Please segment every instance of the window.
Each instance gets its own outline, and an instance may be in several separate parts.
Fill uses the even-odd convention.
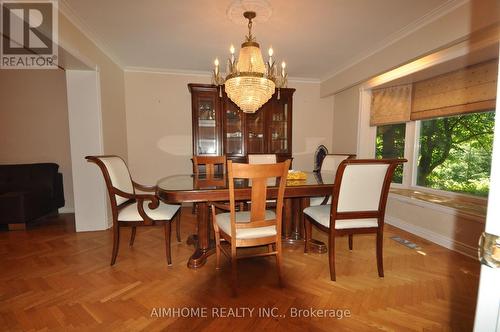
[[[404,122],[400,124],[394,124],[379,126],[377,127],[376,144],[376,158],[404,158],[404,152],[406,125]],[[396,169],[393,178],[393,183],[402,183],[403,177],[403,165],[399,165]]]
[[[488,195],[495,112],[475,113],[420,121],[419,144],[419,151],[417,163],[416,185],[448,191],[484,196]],[[378,150],[378,135],[377,137],[377,152]]]

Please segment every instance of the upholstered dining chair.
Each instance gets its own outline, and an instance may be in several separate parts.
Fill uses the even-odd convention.
[[[376,252],[378,273],[380,277],[384,277],[383,264],[383,234],[385,211],[389,189],[395,168],[400,164],[406,162],[406,159],[346,159],[341,162],[336,173],[331,204],[308,207],[304,209],[305,233],[305,243],[304,252],[308,251],[311,238],[312,224],[320,230],[328,233],[328,248],[330,275],[332,281],[336,281],[335,266],[335,237],[339,235],[349,235],[349,249],[352,250],[353,234],[364,233],[376,233]]]
[[[251,164],[270,164],[277,163],[277,159],[276,154],[248,154],[248,163]],[[268,207],[273,207],[277,201],[273,199],[270,199],[265,202],[268,204]],[[268,183],[271,183],[275,180],[271,178],[268,181]],[[248,205],[251,202],[247,202]]]
[[[319,172],[335,173],[338,167],[343,160],[347,159],[351,159],[357,156],[353,154],[327,154],[322,161],[321,166],[320,164]],[[331,204],[331,196],[311,197],[309,206],[314,206],[327,204]]]
[[[248,163],[251,164],[269,164],[276,163],[277,161],[276,154],[248,154]]]
[[[261,256],[275,256],[278,272],[279,284],[283,286],[281,266],[282,256],[281,229],[284,193],[290,160],[281,163],[269,164],[241,164],[228,161],[228,179],[230,200],[229,209],[225,206],[212,203],[211,207],[216,246],[216,268],[219,269],[221,252],[231,259],[231,282],[233,294],[236,295],[237,289],[237,259]],[[251,181],[251,206],[250,211],[236,211],[235,179],[240,180]],[[275,178],[279,185],[276,199],[277,203],[275,212],[266,208],[266,197],[269,178]],[[268,251],[249,255],[237,255],[237,249],[243,247],[253,247],[255,246],[266,246]],[[217,208],[230,211],[219,214],[215,213]],[[230,249],[226,249],[222,241],[229,242]]]
[[[156,193],[156,186],[147,186],[139,184],[132,180],[127,165],[121,157],[114,155],[107,155],[103,156],[89,156],[85,157],[87,161],[97,164],[102,172],[107,188],[112,211],[113,223],[113,247],[111,261],[111,265],[115,264],[118,252],[120,239],[120,227],[132,227],[129,245],[133,246],[135,238],[137,226],[152,226],[163,223],[165,235],[166,254],[168,265],[172,265],[170,244],[171,226],[171,222],[175,217],[177,225],[177,239],[180,243],[180,205],[172,205],[161,202],[155,194],[149,194],[137,193],[136,191]]]

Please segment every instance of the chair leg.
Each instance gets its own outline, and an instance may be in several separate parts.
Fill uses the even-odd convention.
[[[272,252],[273,250],[273,245],[272,244],[268,244],[268,252]]]
[[[276,255],[276,259],[278,278],[279,284],[282,289],[284,286],[282,272],[282,252],[281,243],[276,243],[277,252]]]
[[[168,265],[170,266],[172,265],[171,252],[170,240],[171,236],[171,222],[169,221],[164,223],[165,237],[166,254],[167,260]]]
[[[312,225],[307,216],[304,215],[304,233],[305,237],[304,246],[304,253],[310,252],[309,251],[309,246],[311,241],[312,235]]]
[[[335,235],[330,229],[328,245],[329,264],[330,272],[330,276],[332,281],[336,281],[335,264]]]
[[[136,226],[132,226],[131,233],[131,235],[129,245],[131,247],[133,246],[136,234]]]
[[[181,242],[180,228],[181,226],[181,210],[179,210],[177,214],[176,221],[176,230],[177,242]]]
[[[211,217],[212,226],[214,230],[215,243],[216,255],[216,270],[220,270],[220,258],[221,254],[220,241],[220,235],[219,230],[216,224],[215,219],[213,216],[215,213],[215,208],[213,205],[211,208],[212,212],[212,219]]]
[[[120,231],[119,226],[118,224],[117,224],[113,226],[113,245],[111,261],[110,265],[112,266],[115,264],[118,252],[119,246]]]
[[[215,240],[216,258],[216,269],[219,270],[220,268],[220,259],[221,255],[220,240],[220,235],[218,231],[216,230],[214,230]]]
[[[232,292],[233,296],[237,296],[237,263],[236,252],[232,253],[231,262],[231,282]]]
[[[221,253],[220,244],[216,244],[216,270],[219,270],[220,268],[220,261]]]
[[[349,246],[349,250],[352,250],[353,248],[353,234],[349,234],[348,237]]]
[[[384,230],[380,229],[377,231],[376,244],[377,265],[378,273],[379,277],[384,277],[383,258],[383,231]]]

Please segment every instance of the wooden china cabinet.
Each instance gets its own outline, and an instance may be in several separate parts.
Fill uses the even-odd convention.
[[[277,154],[278,162],[292,158],[292,100],[295,89],[285,88],[276,91],[270,100],[255,113],[244,113],[227,97],[226,93],[215,85],[199,84],[187,84],[192,97],[192,127],[193,155],[226,155],[228,159],[240,162],[247,162],[247,154]]]

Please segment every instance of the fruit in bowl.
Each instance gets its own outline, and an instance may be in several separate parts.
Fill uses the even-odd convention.
[[[307,179],[307,175],[305,172],[293,170],[289,170],[287,176],[287,180],[305,180]]]

